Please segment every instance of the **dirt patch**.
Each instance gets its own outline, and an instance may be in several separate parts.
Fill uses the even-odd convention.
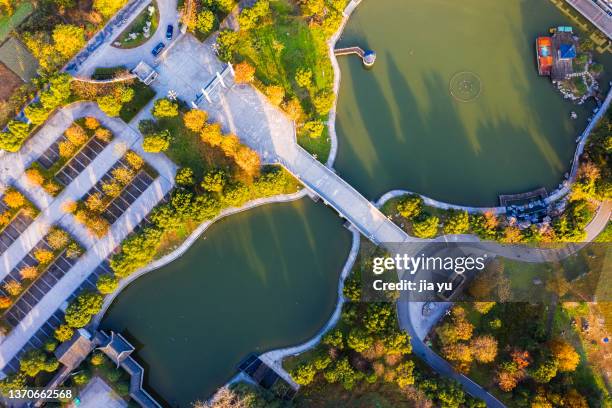
[[[0,101],[7,101],[10,97],[15,89],[22,85],[22,80],[13,72],[9,69],[2,63],[0,63]]]

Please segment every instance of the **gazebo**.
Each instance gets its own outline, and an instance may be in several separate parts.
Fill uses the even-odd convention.
[[[118,367],[135,349],[121,334],[116,333],[113,331],[110,332],[110,337],[104,332],[106,343],[97,348],[108,356],[112,360],[113,360]]]

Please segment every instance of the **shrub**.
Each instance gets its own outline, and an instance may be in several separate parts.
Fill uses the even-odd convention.
[[[207,112],[197,109],[193,109],[183,114],[183,122],[185,127],[190,130],[197,133],[201,131],[205,124],[208,118]]]
[[[100,276],[98,280],[96,285],[98,290],[101,294],[109,294],[115,291],[118,285],[118,279],[114,276],[109,274],[105,274]]]
[[[57,347],[58,343],[55,339],[51,338],[50,337],[43,345],[43,349],[48,352],[50,353],[54,352]]]
[[[103,364],[106,360],[106,358],[102,352],[97,351],[93,353],[90,359],[91,364],[95,366],[99,366]]]
[[[45,179],[41,172],[37,169],[35,168],[31,168],[25,171],[27,181],[28,179],[29,184],[36,186],[40,186],[44,183]]]
[[[94,130],[98,129],[100,127],[100,123],[97,118],[93,117],[86,117],[84,121],[84,124],[87,129]]]
[[[36,278],[38,275],[38,271],[36,267],[34,266],[26,266],[22,268],[21,268],[19,272],[22,279],[32,280]]]
[[[60,229],[55,228],[47,236],[46,240],[50,247],[55,250],[59,250],[67,245],[70,239],[68,233]]]
[[[81,370],[73,375],[72,378],[75,384],[78,385],[83,385],[87,383],[91,378],[89,372],[85,370]]]
[[[166,129],[157,133],[153,133],[145,136],[142,144],[144,152],[155,153],[159,153],[167,150],[170,146],[170,140],[171,138],[169,133]]]
[[[234,79],[236,83],[240,84],[251,83],[255,78],[255,68],[247,62],[244,61],[234,66],[235,75]]]
[[[179,115],[178,104],[179,103],[173,102],[166,98],[162,99],[155,100],[153,111],[153,115],[157,118],[175,117]]]
[[[60,325],[54,332],[54,336],[59,342],[63,342],[67,341],[71,339],[74,333],[74,330],[70,327],[69,326],[64,324],[65,325]]]
[[[16,296],[20,294],[22,290],[22,284],[15,280],[8,280],[3,286],[4,291],[10,295],[12,296]]]

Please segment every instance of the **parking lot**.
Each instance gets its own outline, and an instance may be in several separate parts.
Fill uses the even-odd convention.
[[[10,246],[28,227],[33,221],[33,218],[29,217],[22,212],[20,212],[0,233],[0,254],[4,253]],[[7,208],[4,202],[0,200],[0,213],[5,211]]]
[[[101,152],[109,144],[96,138],[91,138],[87,143],[78,154],[77,154],[67,163],[58,172],[55,177],[65,186],[69,185]]]

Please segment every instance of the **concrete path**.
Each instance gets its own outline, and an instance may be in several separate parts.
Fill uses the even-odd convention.
[[[152,184],[143,192],[111,227],[109,233],[101,239],[93,239],[84,228],[74,221],[73,215],[64,215],[60,209],[62,203],[68,199],[77,199],[83,196],[99,179],[129,148],[142,152],[141,147],[142,136],[134,129],[118,119],[110,118],[101,112],[95,103],[84,102],[72,105],[57,113],[59,123],[53,122],[52,127],[56,132],[50,132],[46,126],[30,140],[41,146],[50,145],[75,119],[92,115],[113,132],[115,138],[98,156],[58,197],[52,198],[38,188],[23,190],[30,199],[42,207],[42,211],[27,231],[0,257],[0,274],[5,275],[43,236],[50,226],[57,223],[77,237],[86,250],[84,254],[75,264],[40,301],[12,332],[3,339],[0,348],[0,368],[4,368],[23,347],[33,335],[83,282],[99,264],[109,256],[112,252],[131,232],[173,187],[176,166],[163,155],[148,155],[144,158],[159,174]],[[37,156],[20,157],[22,167],[29,165]],[[22,175],[14,181],[24,189],[26,181]]]
[[[117,30],[116,35],[112,35],[112,40],[107,41],[81,65],[75,75],[81,77],[90,77],[97,67],[111,67],[119,65],[123,65],[132,70],[140,61],[144,61],[151,66],[158,65],[159,60],[151,54],[152,49],[159,43],[162,42],[167,46],[171,41],[166,40],[166,29],[168,25],[173,25],[174,29],[173,39],[177,38],[179,34],[178,21],[179,23],[179,15],[177,9],[177,0],[158,0],[157,5],[159,9],[160,17],[158,27],[155,33],[143,44],[137,47],[129,49],[114,48],[113,44],[122,30]],[[129,23],[124,24],[122,29],[127,28],[133,19],[137,17],[140,12],[146,9],[151,2],[144,1],[141,6],[130,15]]]

